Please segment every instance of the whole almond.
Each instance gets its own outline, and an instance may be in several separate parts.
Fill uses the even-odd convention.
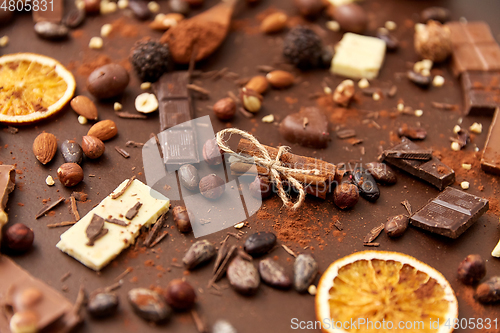
[[[34,140],[32,149],[35,156],[41,163],[45,165],[52,160],[57,150],[57,139],[53,134],[44,132],[38,135]]]
[[[103,142],[98,138],[94,136],[83,136],[82,141],[82,148],[84,153],[88,158],[92,159],[96,159],[103,155],[103,154],[105,150],[105,146]]]
[[[249,82],[245,85],[245,87],[253,90],[260,94],[264,94],[267,90],[269,85],[267,80],[266,77],[262,76],[263,75],[259,75],[251,78]]]
[[[268,34],[275,33],[280,31],[284,29],[287,23],[288,18],[286,14],[282,12],[277,12],[267,16],[262,22],[260,26],[261,33],[262,32]]]
[[[65,163],[57,169],[58,178],[63,185],[67,187],[71,187],[76,185],[82,181],[84,177],[82,168],[78,164],[74,163]]]
[[[117,128],[115,123],[111,120],[103,120],[99,122],[98,122],[92,126],[89,130],[87,134],[89,136],[93,136],[103,141],[109,140],[115,136],[116,136],[117,132]]]
[[[72,108],[77,114],[82,116],[90,120],[97,120],[98,116],[98,112],[96,107],[95,105],[88,97],[80,95],[73,98],[70,103]]]
[[[266,77],[267,81],[275,88],[281,89],[282,88],[286,88],[294,84],[295,79],[294,75],[289,72],[281,70],[275,70],[270,72],[266,75]]]

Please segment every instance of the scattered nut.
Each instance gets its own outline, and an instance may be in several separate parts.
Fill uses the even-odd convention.
[[[140,86],[141,90],[147,90],[151,88],[151,82],[142,82]]]
[[[444,77],[440,76],[441,75],[436,75],[433,79],[432,84],[433,86],[438,87],[442,87],[444,85],[445,81]]]
[[[188,233],[192,231],[191,220],[191,219],[190,215],[185,206],[177,206],[173,208],[172,213],[174,220],[175,224],[176,222],[177,227],[181,233]]]
[[[341,209],[347,209],[351,208],[355,206],[359,199],[359,191],[356,185],[347,182],[343,182],[335,188],[334,193],[334,203]]]
[[[362,89],[368,88],[370,86],[369,82],[366,78],[362,78],[358,83],[358,87]]]
[[[313,296],[315,296],[317,292],[317,287],[314,285],[310,285],[308,288],[308,293]]]
[[[67,187],[71,187],[76,185],[82,181],[84,177],[82,168],[78,164],[74,163],[65,163],[57,169],[58,178],[63,185]]]
[[[477,134],[481,134],[482,132],[482,124],[475,122],[470,126],[469,130],[471,130],[469,131]]]
[[[50,162],[53,158],[57,150],[57,139],[53,134],[44,132],[38,135],[35,139],[33,143],[32,149],[35,156],[39,162],[45,165]]]
[[[397,109],[399,112],[403,112],[405,107],[406,106],[402,103],[398,103],[397,105]]]
[[[214,174],[211,174],[206,176],[201,179],[199,184],[200,192],[205,198],[212,200],[216,200],[220,198],[224,194],[225,190],[225,182],[218,176]]]
[[[98,113],[97,108],[92,100],[91,101],[88,97],[81,95],[75,97],[71,100],[70,104],[73,110],[79,115],[92,120],[97,120],[98,116]]]
[[[471,164],[463,163],[462,166],[463,169],[467,170],[471,170],[472,166]]]
[[[455,125],[453,129],[453,133],[456,134],[457,134],[461,131],[461,127],[459,125]]]
[[[255,91],[251,89],[245,87],[241,89],[240,96],[243,105],[246,110],[250,112],[254,113],[258,112],[261,109],[262,105],[262,96]]]
[[[434,62],[440,62],[446,60],[451,53],[451,33],[448,27],[442,25],[438,22],[430,20],[424,27],[417,28],[415,32],[414,43],[415,49],[419,55],[423,58],[432,60]]]
[[[224,121],[231,120],[234,116],[236,112],[236,104],[232,98],[228,97],[227,97],[220,100],[214,104],[213,109],[215,116],[219,119]]]
[[[354,83],[352,80],[348,79],[341,82],[336,88],[333,94],[333,101],[338,104],[342,106],[347,107],[349,104],[354,95],[355,90]]]
[[[102,35],[100,36],[104,38],[109,36],[112,30],[112,25],[110,24],[104,24],[101,28],[100,34]]]
[[[274,115],[272,114],[268,114],[270,115],[265,116],[262,118],[262,122],[267,123],[273,123],[274,121]]]
[[[115,102],[113,106],[113,107],[115,111],[119,111],[122,110],[123,107],[122,104],[121,104],[117,102]]]
[[[92,37],[90,40],[89,44],[89,48],[94,49],[101,49],[103,46],[103,41],[101,37]]]
[[[340,26],[338,22],[336,21],[327,21],[326,24],[327,29],[331,30],[332,31],[336,32],[340,31]]]
[[[179,310],[186,310],[192,307],[196,300],[196,294],[192,286],[187,282],[180,279],[175,279],[170,282],[167,286],[164,296],[167,303],[173,308]]]
[[[461,147],[459,143],[457,142],[452,142],[451,145],[451,149],[454,151],[460,151],[461,149]]]
[[[378,101],[382,98],[381,97],[380,93],[376,92],[374,93],[373,93],[372,97],[374,101]]]
[[[80,115],[79,117],[78,115],[78,119],[77,117],[79,123],[82,125],[84,125],[88,123],[88,121],[86,117]]]
[[[119,9],[126,9],[128,6],[128,0],[118,0],[117,5]]]
[[[458,279],[463,283],[469,285],[475,284],[479,282],[486,274],[486,268],[485,263],[481,256],[477,254],[471,254],[466,257],[459,265],[458,270]]]
[[[28,250],[32,247],[34,236],[33,230],[29,228],[25,225],[21,223],[16,223],[8,228],[5,233],[4,241],[6,246],[13,251],[24,252]]]
[[[271,86],[272,86],[279,89],[286,88],[294,84],[295,78],[293,74],[289,72],[281,70],[276,70],[269,72],[266,76],[266,78]]]
[[[135,106],[137,110],[138,111],[142,113],[149,113],[153,112],[157,110],[159,105],[157,99],[155,95],[150,93],[144,93],[137,96],[135,102]]]
[[[9,37],[8,36],[4,36],[0,38],[0,47],[4,47],[8,45],[9,41]]]
[[[116,12],[118,8],[117,4],[114,2],[101,1],[100,6],[100,13],[103,15],[110,14]]]
[[[88,158],[92,159],[96,159],[103,155],[103,154],[105,150],[105,146],[103,142],[99,139],[96,137],[86,135],[88,136],[83,136],[82,141],[82,145],[81,145],[84,153]]]
[[[396,29],[397,28],[397,24],[393,21],[386,21],[384,26],[387,30],[392,31]]]
[[[461,188],[465,190],[469,189],[470,184],[468,183],[470,182],[464,181],[462,182],[461,183]]]
[[[153,13],[158,13],[160,11],[160,7],[158,3],[154,1],[150,1],[147,5],[148,9]]]
[[[255,91],[260,94],[264,94],[267,90],[269,85],[267,80],[265,76],[259,75],[251,78],[249,82],[244,86],[249,89],[253,89]]]
[[[52,186],[56,183],[55,182],[52,176],[50,175],[47,176],[45,181],[48,186]]]
[[[474,297],[477,300],[482,303],[491,303],[500,301],[500,276],[495,276],[480,284],[476,289]]]
[[[94,136],[103,141],[109,140],[110,139],[117,135],[117,128],[115,123],[111,120],[103,120],[94,124],[89,130],[87,134],[88,135],[90,136]]]
[[[416,117],[421,117],[423,114],[424,113],[423,110],[415,110],[414,114],[415,114]]]
[[[275,13],[268,15],[262,22],[260,26],[261,33],[262,32],[268,34],[275,33],[280,31],[284,29],[286,26],[288,18],[286,14],[282,12],[275,12]]]

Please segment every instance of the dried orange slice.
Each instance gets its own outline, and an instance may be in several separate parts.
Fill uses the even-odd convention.
[[[318,286],[315,302],[317,319],[323,331],[328,333],[355,332],[436,332],[440,333],[452,332],[458,315],[458,303],[453,290],[443,275],[433,268],[410,256],[401,253],[382,251],[364,251],[349,255],[332,263],[322,276]]]
[[[30,53],[17,53],[0,57],[0,122],[15,124],[34,122],[48,117],[61,110],[64,106],[73,96],[76,85],[74,77],[64,66],[54,59],[41,55]]]

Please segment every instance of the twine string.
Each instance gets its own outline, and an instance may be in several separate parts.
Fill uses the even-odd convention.
[[[305,199],[305,194],[304,186],[295,178],[294,174],[317,175],[321,172],[316,169],[303,169],[291,168],[283,165],[280,158],[291,149],[285,146],[280,146],[275,159],[272,158],[266,148],[250,133],[234,128],[230,128],[219,131],[216,136],[216,142],[222,151],[229,154],[234,157],[240,162],[248,164],[256,164],[267,169],[270,176],[271,181],[275,183],[279,196],[283,202],[284,206],[293,210],[297,209],[301,206]],[[261,153],[262,157],[256,156],[251,157],[236,153],[227,145],[226,134],[228,139],[234,134],[239,135],[250,141]],[[296,202],[293,204],[288,195],[283,188],[282,183],[283,179],[287,180],[299,192],[299,196]]]

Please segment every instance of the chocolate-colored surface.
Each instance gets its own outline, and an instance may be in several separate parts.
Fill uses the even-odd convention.
[[[497,72],[483,72],[475,71],[469,72],[467,71],[461,74],[462,91],[464,96],[464,107],[465,114],[484,115],[491,116],[500,105],[500,74]]]
[[[488,133],[487,140],[484,147],[483,154],[481,160],[481,166],[484,171],[489,172],[495,174],[500,174],[500,115],[499,108],[497,108],[491,125]]]
[[[184,277],[197,291],[199,312],[210,326],[218,319],[228,319],[241,333],[260,332],[292,332],[291,319],[315,320],[314,297],[292,291],[277,291],[262,284],[254,298],[243,297],[230,288],[221,290],[222,296],[212,295],[205,286],[213,274],[211,264],[184,275],[184,270],[176,266],[195,238],[169,229],[169,236],[151,250],[129,248],[98,275],[54,247],[65,228],[48,229],[45,224],[71,220],[72,216],[66,207],[57,206],[52,214],[35,221],[34,217],[43,200],[69,196],[73,190],[88,192],[90,201],[77,203],[82,216],[126,178],[136,174],[143,182],[141,149],[127,148],[132,157],[126,160],[110,148],[99,160],[83,162],[84,181],[73,189],[64,188],[58,181],[53,188],[44,184],[47,174],[54,176],[63,159],[59,153],[46,167],[37,162],[31,151],[34,138],[43,131],[54,133],[60,142],[70,138],[78,142],[91,125],[78,125],[76,114],[67,106],[65,111],[53,118],[33,126],[22,127],[16,135],[0,132],[0,160],[5,164],[17,163],[18,171],[17,188],[10,196],[7,210],[11,224],[22,221],[36,232],[34,250],[13,259],[34,275],[59,290],[67,285],[66,297],[73,301],[82,282],[88,291],[113,284],[116,278],[129,266],[135,269],[123,278],[124,284],[117,292],[121,302],[117,315],[100,321],[88,317],[77,332],[197,332],[189,313],[175,314],[165,326],[151,326],[136,316],[126,300],[127,290],[158,285],[165,287],[170,280]],[[374,35],[376,29],[389,19],[399,24],[395,34],[402,44],[396,53],[388,53],[378,79],[370,82],[372,86],[382,86],[385,81],[398,85],[397,97],[376,102],[364,95],[349,111],[348,127],[356,130],[365,150],[364,156],[359,148],[334,137],[326,150],[316,150],[285,142],[273,124],[260,123],[261,116],[273,113],[279,121],[304,106],[316,106],[316,102],[308,98],[308,94],[321,92],[323,78],[330,78],[332,90],[343,80],[322,69],[300,73],[301,83],[282,91],[271,90],[265,95],[263,108],[253,120],[238,114],[230,125],[253,132],[262,143],[271,146],[290,145],[294,154],[321,158],[332,163],[346,162],[353,159],[376,160],[379,145],[390,148],[390,133],[406,122],[415,127],[419,121],[429,134],[421,144],[444,152],[458,163],[466,156],[473,156],[474,147],[483,148],[491,118],[470,116],[464,118],[462,126],[467,127],[475,121],[482,123],[484,130],[460,153],[450,151],[448,138],[461,115],[458,111],[437,110],[431,106],[432,101],[459,105],[462,111],[462,94],[459,82],[453,77],[449,63],[437,68],[447,81],[444,86],[423,91],[405,78],[399,80],[395,73],[403,73],[410,68],[406,63],[418,60],[413,48],[413,23],[418,21],[421,10],[433,4],[450,8],[453,21],[465,16],[469,21],[482,20],[488,22],[497,41],[500,30],[498,15],[500,4],[497,0],[483,0],[480,5],[470,0],[437,1],[415,0],[368,0],[360,4],[370,13],[369,32]],[[364,249],[362,240],[369,230],[395,215],[405,213],[400,201],[408,199],[416,211],[439,193],[437,189],[403,172],[396,171],[399,182],[391,187],[381,187],[381,197],[375,204],[362,200],[351,210],[344,212],[334,207],[331,194],[325,201],[308,196],[300,212],[310,227],[316,227],[324,243],[320,249],[316,236],[310,243],[322,273],[333,260]],[[31,14],[16,15],[14,22],[0,29],[0,35],[10,36],[10,45],[0,49],[0,53],[34,52],[54,57],[72,70],[77,80],[77,94],[89,95],[84,86],[89,72],[79,67],[104,54],[115,62],[126,63],[130,49],[136,40],[145,35],[162,36],[144,26],[134,28],[136,36],[128,37],[124,25],[142,24],[128,18],[117,23],[123,12],[113,14],[89,17],[68,41],[54,42],[39,39],[34,33]],[[477,253],[487,260],[487,278],[500,274],[500,262],[489,254],[498,241],[498,213],[492,200],[490,210],[455,241],[410,227],[399,239],[389,239],[383,234],[378,237],[379,250],[399,251],[411,255],[440,270],[450,282],[458,297],[460,318],[499,318],[499,306],[482,306],[473,299],[474,288],[462,285],[456,278],[457,265],[470,253]],[[226,67],[244,77],[257,75],[256,65],[272,65],[281,59],[280,34],[272,37],[232,30],[220,49],[196,68],[206,70],[218,70]],[[117,123],[118,135],[107,144],[122,146],[129,140],[144,142],[159,128],[158,114],[150,114],[147,120],[120,119],[113,111],[113,101],[119,101],[127,111],[134,112],[134,97],[141,93],[137,77],[131,72],[131,81],[123,94],[110,102],[97,102],[100,119],[112,119]],[[228,90],[237,91],[235,85],[227,80],[200,79],[203,86],[211,91],[210,101],[194,101],[196,117],[210,114],[217,131],[227,125],[218,121],[207,107],[226,95]],[[499,189],[498,178],[484,173],[474,164],[474,173],[457,170],[457,181],[468,180],[472,185],[467,192],[493,199]],[[375,119],[381,129],[361,123],[366,111],[393,110],[399,98],[407,105],[424,109],[424,115],[419,118],[408,115]],[[245,7],[235,14],[238,19],[248,18],[258,28],[255,16],[272,5],[294,16],[296,12],[289,0],[266,0],[254,7]],[[271,219],[250,218],[248,232],[272,231],[281,205],[278,197],[274,196],[264,202]],[[115,21],[115,30],[105,41],[103,50],[88,49],[89,38],[99,35],[101,25]],[[276,256],[289,274],[293,273],[293,258],[280,248],[266,256]],[[328,225],[336,215],[344,227],[341,233],[325,234],[319,224]],[[324,30],[325,45],[340,41],[342,34]],[[312,252],[295,242],[278,240],[297,252]],[[226,235],[226,230],[205,238],[218,244]],[[335,127],[339,120],[326,111]],[[154,261],[156,267],[145,266],[146,259]],[[203,10],[217,2],[207,0]],[[218,285],[227,286],[228,280],[224,277]],[[285,98],[297,99],[296,103],[286,103]],[[168,3],[163,0],[160,4],[165,12]],[[166,224],[174,226],[171,213]],[[316,21],[324,29],[325,18]],[[60,278],[68,272],[72,275],[64,281]],[[231,244],[244,244],[231,238]],[[469,332],[474,330],[460,329],[455,332]]]

